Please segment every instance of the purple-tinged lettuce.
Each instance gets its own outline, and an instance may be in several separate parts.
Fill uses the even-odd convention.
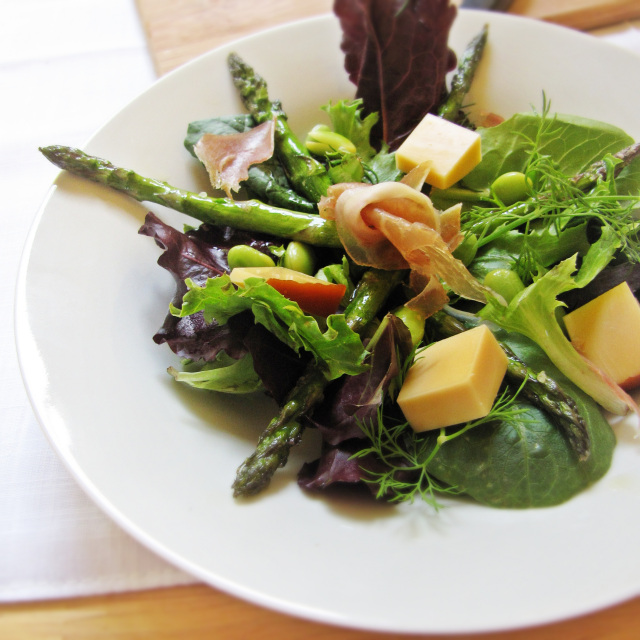
[[[187,279],[188,291],[185,295],[180,309],[172,305],[171,311],[181,318],[203,312],[205,321],[224,326],[230,319],[250,311],[256,323],[265,327],[284,344],[296,352],[305,351],[310,352],[329,380],[336,379],[344,374],[353,375],[360,373],[364,367],[363,361],[367,355],[359,335],[350,328],[343,314],[334,314],[321,321],[303,312],[297,303],[287,298],[261,278],[251,277],[245,280],[242,287],[235,286],[227,275],[209,279],[201,287]]]
[[[299,355],[278,340],[263,327],[256,324],[250,312],[235,315],[224,325],[205,321],[202,311],[180,318],[168,313],[162,326],[154,336],[156,344],[166,344],[181,358],[192,360],[191,369],[199,365],[206,370],[225,355],[239,361],[249,356],[253,361],[253,367],[268,394],[280,402],[304,370],[308,357]],[[154,213],[149,213],[139,233],[153,238],[163,251],[157,263],[171,273],[176,283],[176,291],[172,305],[179,306],[187,290],[186,280],[203,285],[211,278],[228,273],[227,252],[235,244],[247,244],[265,252],[269,246],[279,246],[269,238],[227,228],[207,225],[182,233],[164,223]]]
[[[393,151],[427,113],[435,110],[446,91],[446,74],[456,66],[456,56],[448,45],[449,32],[458,10],[446,0],[335,0],[334,11],[340,22],[343,34],[341,47],[345,55],[345,67],[350,79],[357,87],[356,98],[362,99],[366,115],[377,111],[380,117],[376,130],[377,141],[385,141]]]
[[[320,459],[306,465],[301,469],[298,482],[304,489],[323,489],[335,483],[359,483],[370,477],[368,471],[382,472],[384,463],[372,456],[353,458],[355,454],[367,445],[365,434],[360,427],[361,423],[376,421],[385,398],[400,374],[404,362],[412,351],[411,337],[404,323],[392,315],[387,315],[375,340],[375,346],[367,345],[371,350],[366,362],[369,368],[363,373],[342,378],[329,387],[325,396],[325,400],[306,421],[307,425],[318,429],[322,433],[323,444]]]

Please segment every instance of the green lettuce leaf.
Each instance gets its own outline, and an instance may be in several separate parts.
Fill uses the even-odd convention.
[[[323,107],[330,119],[332,130],[348,139],[356,146],[356,153],[342,153],[328,156],[329,164],[329,174],[334,184],[342,182],[359,182],[363,181],[375,184],[386,181],[396,181],[404,174],[396,168],[395,154],[391,152],[386,144],[381,145],[380,151],[376,152],[370,141],[372,129],[378,121],[378,114],[373,112],[363,118],[362,100],[342,100],[335,103],[330,103]]]
[[[625,414],[628,408],[628,398],[617,385],[605,380],[597,369],[577,352],[565,335],[557,319],[556,309],[564,305],[557,298],[561,293],[585,286],[608,264],[620,244],[605,227],[600,239],[592,245],[584,259],[581,268],[575,276],[577,256],[567,258],[539,277],[506,305],[498,298],[490,296],[487,305],[477,314],[508,331],[521,333],[539,345],[553,363],[563,374],[604,408],[616,414]]]
[[[229,356],[224,352],[220,352],[213,362],[198,361],[185,364],[183,371],[179,371],[172,367],[168,370],[175,380],[195,388],[234,394],[243,394],[263,390],[262,382],[254,370],[252,356],[248,353],[238,360]]]
[[[180,318],[202,311],[207,322],[215,321],[222,326],[233,316],[246,310],[251,310],[257,323],[261,324],[285,344],[297,351],[303,349],[311,353],[330,381],[344,374],[355,375],[367,369],[364,362],[367,353],[358,334],[350,329],[342,314],[331,315],[326,320],[326,329],[322,331],[316,319],[302,311],[297,303],[289,300],[260,278],[248,278],[242,287],[235,287],[226,274],[209,280],[201,288],[189,280],[185,281],[189,290],[185,294],[181,308],[171,307],[171,312]]]
[[[379,118],[377,113],[371,113],[363,119],[362,115],[363,109],[362,100],[341,100],[334,104],[330,103],[323,107],[330,119],[333,130],[351,141],[356,147],[356,154],[364,160],[371,158],[377,153],[370,143],[371,130]]]

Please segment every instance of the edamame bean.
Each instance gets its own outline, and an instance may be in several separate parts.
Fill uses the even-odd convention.
[[[283,257],[282,266],[309,275],[314,275],[316,264],[316,258],[315,253],[309,245],[298,241],[293,241],[288,244]]]
[[[415,311],[404,306],[400,306],[393,311],[392,313],[402,321],[408,329],[410,333],[413,345],[416,346],[421,342],[424,336],[425,324],[425,320],[423,316]]]
[[[476,234],[468,234],[453,252],[453,256],[467,266],[473,261],[477,252],[477,244],[478,240]]]
[[[509,206],[526,199],[528,196],[528,192],[531,186],[531,182],[523,173],[516,171],[501,174],[492,184],[491,189],[493,193],[504,205]]]
[[[271,267],[275,266],[274,260],[268,255],[248,245],[237,245],[228,250],[227,259],[230,269],[241,267]]]
[[[484,284],[491,289],[502,296],[508,303],[519,293],[525,288],[523,283],[518,274],[513,270],[506,268],[499,268],[491,271],[484,277]]]
[[[339,151],[345,153],[356,153],[356,146],[346,137],[333,131],[326,125],[316,125],[308,134],[304,145],[313,153],[320,155],[324,155],[330,152]]]

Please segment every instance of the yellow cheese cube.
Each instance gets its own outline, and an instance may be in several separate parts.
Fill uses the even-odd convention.
[[[431,162],[431,168],[426,179],[427,183],[439,189],[446,189],[467,175],[480,161],[482,156],[480,135],[476,132],[428,113],[396,151],[396,164],[398,169],[406,173],[420,164],[427,161]]]
[[[397,401],[411,427],[418,432],[463,423],[486,416],[490,411],[506,372],[508,361],[506,355],[489,329],[484,324],[465,332],[435,343],[421,353],[410,368],[398,396]]]
[[[640,381],[640,305],[627,283],[623,282],[615,287],[568,314],[564,318],[565,326],[574,347],[623,388],[630,389],[639,385]]]

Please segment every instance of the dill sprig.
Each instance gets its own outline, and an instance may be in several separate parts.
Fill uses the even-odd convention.
[[[640,262],[640,241],[638,237],[640,205],[640,195],[620,194],[617,189],[616,176],[623,161],[614,154],[607,154],[603,159],[595,182],[587,191],[575,177],[563,174],[554,160],[540,151],[541,141],[556,120],[547,117],[548,107],[545,103],[536,136],[532,138],[521,133],[530,148],[525,173],[530,185],[527,199],[508,206],[495,199],[492,206],[487,206],[486,200],[469,208],[462,229],[465,234],[474,234],[477,238],[476,248],[479,249],[515,230],[521,234],[521,252],[517,264],[518,273],[526,282],[540,271],[541,266],[536,258],[534,244],[530,241],[533,234],[539,235],[544,232],[554,232],[558,235],[569,226],[591,221],[602,228],[607,227],[617,239],[621,252],[630,262]]]
[[[429,466],[442,447],[452,440],[472,429],[495,422],[515,422],[527,408],[514,404],[525,382],[515,391],[506,387],[495,401],[490,412],[484,417],[464,424],[429,432],[415,433],[407,422],[395,418],[384,411],[384,406],[379,407],[376,420],[360,423],[360,427],[371,444],[354,454],[354,458],[364,458],[371,455],[383,464],[384,470],[380,471],[366,470],[368,475],[364,482],[377,486],[376,497],[393,503],[410,502],[420,499],[438,510],[441,506],[436,496],[440,494],[457,495],[461,493],[456,487],[443,484],[429,472]]]

